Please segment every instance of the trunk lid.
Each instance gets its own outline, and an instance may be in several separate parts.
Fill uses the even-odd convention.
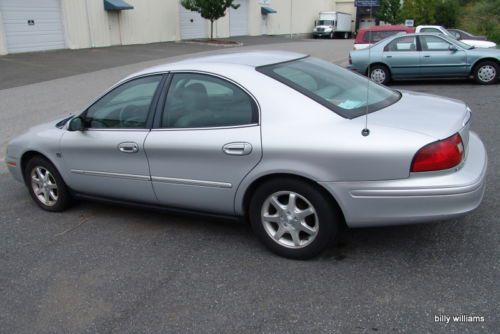
[[[426,135],[432,137],[436,140],[444,139],[458,132],[459,132],[466,147],[468,143],[468,139],[470,112],[466,104],[462,101],[428,94],[408,91],[401,91],[402,95],[401,99],[396,103],[388,107],[373,113],[369,114],[368,119],[369,124],[375,124],[402,129]]]

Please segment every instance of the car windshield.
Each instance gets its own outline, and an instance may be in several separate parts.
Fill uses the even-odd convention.
[[[448,41],[461,47],[461,48],[469,50],[469,49],[473,49],[474,47],[468,44],[464,43],[461,41],[454,38],[450,37],[446,35],[445,35],[441,37],[443,37],[448,40]]]
[[[318,23],[318,25],[322,25],[329,26],[334,24],[334,21],[332,20],[319,20]]]
[[[287,85],[346,118],[355,118],[368,112],[372,112],[388,106],[399,100],[401,93],[377,84],[360,75],[354,73],[331,63],[316,58],[306,57],[294,61],[258,67],[257,70]]]

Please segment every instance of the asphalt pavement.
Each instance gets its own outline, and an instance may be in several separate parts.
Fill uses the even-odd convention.
[[[472,127],[485,143],[489,156],[486,193],[483,204],[473,213],[463,218],[429,224],[395,227],[355,229],[345,231],[338,244],[312,261],[294,261],[274,256],[258,242],[247,225],[241,222],[83,201],[64,213],[45,213],[33,203],[24,187],[0,169],[0,332],[7,333],[311,333],[496,333],[500,325],[499,259],[500,255],[499,199],[500,181],[499,86],[479,86],[467,81],[400,82],[392,87],[442,95],[465,100],[473,110]],[[174,58],[160,58],[12,88],[0,90],[0,140],[3,148],[9,138],[35,124],[81,108],[94,96],[120,78],[143,67],[184,57],[179,55]],[[343,64],[353,41],[284,41],[287,42],[245,47],[251,49],[283,49],[309,53]],[[483,322],[438,322],[436,317],[462,315],[483,317]],[[232,52],[226,49],[203,52]]]

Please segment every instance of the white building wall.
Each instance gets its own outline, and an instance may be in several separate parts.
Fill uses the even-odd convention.
[[[70,49],[107,46],[121,44],[137,44],[180,40],[179,0],[126,0],[135,9],[116,12],[108,12],[104,10],[103,0],[61,0],[66,43]],[[249,0],[248,7],[249,14],[248,23],[249,35],[256,36],[262,34],[262,21],[261,6],[265,6],[275,9],[277,13],[267,15],[267,34],[271,35],[311,33],[314,23],[320,11],[338,10],[352,13],[354,18],[355,13],[354,0],[271,0],[267,5],[261,5],[258,0]],[[214,36],[220,38],[230,37],[229,14],[214,23]],[[6,42],[0,16],[0,54],[6,54]],[[207,19],[207,32],[211,28]]]
[[[7,54],[6,39],[4,32],[3,23],[1,12],[0,13],[0,55],[4,55]]]

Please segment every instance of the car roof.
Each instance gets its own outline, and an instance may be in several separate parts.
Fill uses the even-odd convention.
[[[257,51],[233,52],[214,55],[202,56],[197,56],[179,61],[155,66],[143,70],[130,76],[130,77],[140,75],[162,72],[167,72],[173,70],[195,70],[205,64],[234,65],[254,68],[256,67],[280,63],[302,58],[308,56],[305,54],[283,51]]]

